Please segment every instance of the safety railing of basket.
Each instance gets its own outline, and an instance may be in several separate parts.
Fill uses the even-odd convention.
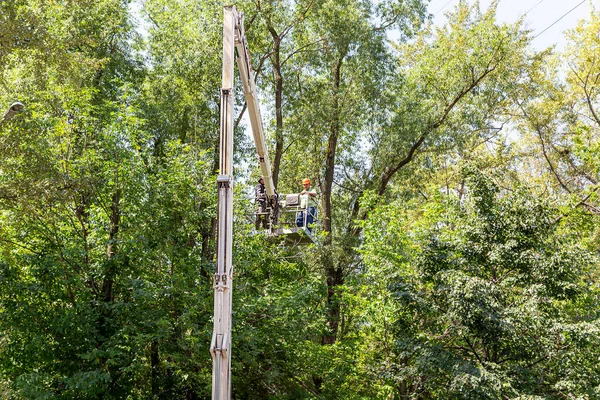
[[[280,195],[280,218],[279,223],[282,225],[296,226],[300,213],[302,213],[302,227],[307,227],[308,211],[306,204],[300,204],[302,203],[300,194],[288,194],[286,195]],[[315,207],[311,225],[316,227],[318,221],[317,217],[318,213]],[[284,215],[289,215],[293,214],[293,220],[285,219]]]

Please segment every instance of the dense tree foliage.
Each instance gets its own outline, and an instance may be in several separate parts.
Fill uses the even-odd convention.
[[[309,176],[319,191],[318,244],[293,248],[253,231],[253,204],[247,201],[246,177],[256,176],[255,157],[244,126],[245,104],[237,90],[234,266],[233,393],[238,399],[591,399],[600,397],[600,317],[598,201],[600,105],[598,52],[600,16],[596,12],[567,35],[567,50],[534,52],[529,46],[531,35],[520,22],[501,25],[495,18],[496,1],[486,12],[460,1],[443,26],[432,26],[423,0],[323,0],[271,1],[255,0],[235,4],[244,14],[279,193],[299,192],[301,178]],[[16,100],[26,105],[23,112],[0,122],[0,397],[10,399],[143,399],[205,399],[211,394],[212,275],[215,267],[216,194],[223,3],[201,0],[131,2],[120,0],[46,2],[17,0],[0,4],[0,103],[3,110]]]
[[[596,363],[598,342],[598,313],[582,306],[596,295],[587,276],[597,262],[595,254],[586,250],[562,229],[565,221],[562,211],[522,186],[503,191],[488,177],[471,167],[465,169],[466,192],[462,198],[439,198],[427,207],[421,225],[385,238],[377,227],[372,227],[364,248],[370,268],[381,274],[392,268],[387,283],[395,309],[389,329],[397,339],[391,347],[398,357],[390,361],[385,375],[403,385],[405,393],[419,393],[436,398],[516,398],[520,396],[547,396],[559,399],[563,393],[591,398],[598,396],[599,383]],[[390,204],[376,219],[379,223],[390,224],[390,231],[401,228],[388,216],[397,214],[401,204]]]

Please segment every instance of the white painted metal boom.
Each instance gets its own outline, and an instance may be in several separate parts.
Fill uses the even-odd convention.
[[[263,129],[262,120],[250,58],[250,54],[247,45],[243,23],[244,19],[243,13],[237,13],[235,7],[231,6],[236,21],[235,40],[235,45],[238,55],[236,59],[239,71],[242,81],[254,140],[262,174],[265,184],[266,194],[270,200],[275,195],[275,188],[271,171],[271,167]]]
[[[278,204],[263,129],[261,116],[243,23],[243,13],[238,13],[234,6],[224,6],[222,90],[221,95],[220,152],[220,174],[217,179],[218,189],[217,269],[214,275],[214,327],[210,351],[213,359],[212,400],[231,400],[231,336],[232,314],[232,279],[233,275],[232,254],[233,186],[233,143],[234,57],[236,59],[242,82],[262,174],[264,178],[267,197],[272,210],[271,220],[276,221]],[[237,48],[237,58],[234,56]]]

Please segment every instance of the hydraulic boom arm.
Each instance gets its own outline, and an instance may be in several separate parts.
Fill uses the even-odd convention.
[[[214,327],[210,351],[213,359],[212,400],[231,400],[231,335],[232,313],[232,279],[233,275],[232,254],[233,188],[233,119],[234,57],[236,60],[242,81],[254,138],[269,204],[271,209],[271,221],[276,223],[278,202],[277,195],[274,185],[263,129],[259,105],[246,40],[243,22],[243,14],[238,12],[234,6],[224,6],[224,13],[222,90],[221,88],[220,145],[220,174],[217,179],[218,189],[217,269],[214,275]],[[237,57],[234,56],[237,48]]]
[[[250,59],[250,54],[247,45],[243,23],[244,19],[243,13],[237,13],[235,7],[231,6],[236,23],[235,36],[235,46],[238,56],[236,59],[242,81],[254,140],[262,174],[265,182],[265,187],[268,198],[271,199],[277,194],[274,186],[269,157],[264,135],[261,114]]]

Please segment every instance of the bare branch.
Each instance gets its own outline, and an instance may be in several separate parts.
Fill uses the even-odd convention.
[[[479,363],[483,365],[483,361],[482,360],[477,352],[474,347],[468,339],[467,337],[463,336],[463,338],[471,350],[471,351],[475,356],[479,362]]]
[[[247,108],[247,102],[244,102],[243,108],[242,109],[235,122],[234,126],[234,130],[237,129],[238,126],[241,121],[242,118]]]
[[[262,69],[266,60],[267,59],[273,54],[273,50],[271,50],[260,57],[258,67],[254,70],[255,72],[255,81],[257,80],[259,76],[262,72]]]
[[[546,150],[546,146],[540,126],[532,120],[532,119],[521,103],[517,102],[525,117],[530,120],[536,133],[539,137],[543,155],[548,164],[551,171],[557,180],[561,187],[569,193],[571,193],[571,191],[566,185],[563,181],[554,167]]]
[[[379,32],[379,31],[383,31],[385,30],[397,22],[399,17],[400,13],[395,13],[392,18],[384,22],[379,26],[374,28],[374,31]]]
[[[583,78],[575,69],[570,63],[569,65],[570,70],[573,74],[582,85],[583,91],[584,89],[585,98],[588,108],[593,116],[593,120],[600,126],[600,118],[596,112],[592,102],[592,92],[600,77],[600,74],[597,75],[591,90],[588,90],[589,86],[590,72]]]
[[[306,52],[314,51],[314,49],[306,50],[305,51],[306,48],[324,41],[324,39],[320,39],[318,40],[313,42],[299,48],[290,53],[281,63],[282,67],[290,58],[299,53]]]
[[[290,32],[292,28],[296,26],[300,23],[305,19],[307,14],[314,4],[315,0],[311,0],[304,11],[303,11],[297,19],[288,26],[282,30],[280,37],[282,39]]]

